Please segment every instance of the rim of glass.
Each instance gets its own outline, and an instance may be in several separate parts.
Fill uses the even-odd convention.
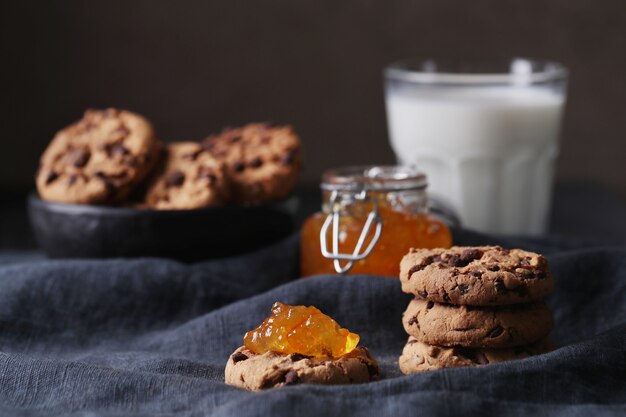
[[[322,181],[320,186],[323,191],[377,191],[382,192],[391,191],[414,190],[423,189],[427,187],[427,178],[426,174],[415,167],[411,166],[389,165],[364,165],[360,166],[350,166],[326,170],[322,176]]]
[[[383,72],[386,79],[425,84],[503,84],[507,85],[514,84],[534,84],[567,79],[568,71],[563,65],[555,61],[539,60],[522,57],[515,57],[508,59],[478,60],[457,61],[441,60],[432,58],[418,59],[408,59],[396,61],[388,65]],[[447,68],[482,68],[492,66],[500,66],[501,71],[493,70],[468,71],[463,69],[451,70]],[[503,71],[508,65],[508,72]],[[438,67],[443,67],[439,72]]]

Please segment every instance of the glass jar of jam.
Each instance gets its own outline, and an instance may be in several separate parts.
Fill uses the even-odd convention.
[[[359,166],[329,170],[323,174],[321,186],[323,196],[322,211],[311,216],[305,221],[301,231],[301,273],[302,277],[326,273],[363,273],[398,277],[400,259],[413,247],[420,248],[450,247],[452,242],[450,231],[443,222],[429,215],[427,192],[427,179],[425,174],[411,167],[393,166]]]

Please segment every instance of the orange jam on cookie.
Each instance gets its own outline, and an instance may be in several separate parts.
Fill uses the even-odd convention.
[[[350,167],[325,172],[322,183],[323,197],[322,212],[318,212],[307,219],[301,228],[300,253],[300,272],[303,277],[318,274],[344,272],[352,274],[364,273],[398,277],[400,261],[410,248],[449,248],[453,242],[450,231],[443,222],[429,214],[426,190],[426,178],[424,174],[409,167]],[[357,255],[365,255],[373,240],[372,250],[360,259],[346,259],[345,255],[354,256],[359,240],[363,240]],[[330,256],[322,251],[323,238]],[[379,219],[371,221],[369,229],[365,228],[369,217]],[[379,236],[375,238],[377,226],[381,228]],[[322,233],[325,222],[327,226],[326,233]],[[337,249],[333,248],[336,237]],[[337,222],[332,221],[333,216],[337,217]]]
[[[291,306],[276,302],[272,308],[272,314],[256,328],[246,333],[244,340],[245,347],[255,353],[262,354],[270,351],[288,354],[295,353],[310,356],[339,358],[355,349],[360,339],[359,335],[352,333],[348,330],[340,327],[338,323],[315,307],[311,306]]]

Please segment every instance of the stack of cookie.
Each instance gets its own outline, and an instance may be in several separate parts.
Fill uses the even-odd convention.
[[[403,326],[410,336],[399,360],[400,369],[406,374],[449,367],[474,366],[522,358],[548,351],[550,347],[547,336],[553,326],[552,313],[542,299],[552,291],[553,283],[545,258],[538,254],[517,249],[507,250],[497,246],[453,247],[449,249],[413,249],[402,259],[400,277],[403,292],[414,295],[403,316]]]

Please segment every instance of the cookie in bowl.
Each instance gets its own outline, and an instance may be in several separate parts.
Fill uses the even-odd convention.
[[[102,205],[120,203],[145,179],[156,164],[161,146],[150,123],[140,115],[124,110],[110,108],[105,110],[87,110],[81,120],[63,129],[57,133],[41,157],[36,182],[38,193],[42,199],[53,202]]]
[[[231,184],[231,201],[236,204],[255,204],[267,202],[284,198],[293,188],[297,181],[301,165],[301,146],[299,138],[291,126],[280,126],[263,123],[252,123],[242,127],[225,129],[221,134],[210,136],[203,143],[204,147],[219,160],[225,163],[227,176]]]
[[[225,370],[225,380],[227,384],[254,391],[304,383],[330,385],[364,383],[380,379],[380,370],[377,362],[365,347],[358,347],[359,336],[341,327],[332,319],[315,307],[291,306],[276,302],[272,308],[272,314],[255,329],[247,333],[244,338],[244,345],[235,350],[228,360]]]
[[[194,142],[181,142],[168,144],[165,164],[153,180],[148,188],[143,206],[152,209],[195,209],[224,204],[228,197],[228,185],[224,170],[224,163],[218,160],[205,150],[201,144]]]

